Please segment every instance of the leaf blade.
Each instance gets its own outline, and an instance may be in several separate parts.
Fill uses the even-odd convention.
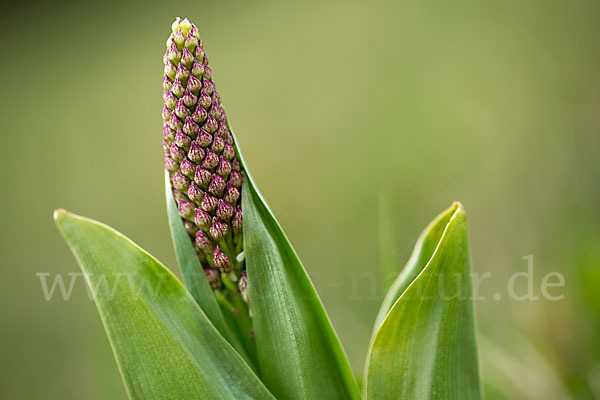
[[[367,399],[417,398],[422,399],[481,399],[481,393],[470,275],[471,270],[467,234],[466,217],[461,205],[455,204],[450,210],[451,216],[431,258],[396,301],[375,334],[368,356],[366,383]],[[447,298],[446,293],[453,289],[448,283],[448,274],[458,274],[456,294]]]
[[[59,229],[78,261],[90,286],[98,288],[98,283],[102,276],[112,290],[96,292],[95,300],[130,398],[136,399],[149,398],[165,399],[178,398],[198,399],[219,397],[272,399],[273,397],[239,355],[214,327],[189,293],[173,275],[155,259],[124,236],[103,224],[62,211],[57,211],[54,216]],[[134,277],[125,283],[117,277],[125,275]],[[142,286],[140,278],[144,278],[146,287]]]
[[[337,399],[359,399],[360,395],[345,354],[314,288],[302,265],[282,230],[253,184],[248,174],[243,186],[244,238],[249,281],[248,286],[255,329],[258,355],[264,382],[277,397],[283,399]]]

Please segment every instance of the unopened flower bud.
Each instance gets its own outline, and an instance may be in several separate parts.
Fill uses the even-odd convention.
[[[176,112],[172,112],[170,115],[169,121],[169,125],[173,130],[177,130],[181,128],[183,126],[183,122],[177,117]]]
[[[219,135],[214,135],[213,142],[211,148],[214,152],[218,154],[222,152],[224,148],[225,142],[222,137],[218,136]]]
[[[185,86],[187,82],[190,75],[190,71],[181,63],[180,63],[177,68],[175,78],[180,80],[184,86]]]
[[[168,59],[167,62],[165,64],[164,73],[165,71],[165,76],[167,76],[171,81],[175,79],[176,72],[176,68]]]
[[[203,148],[199,146],[197,142],[193,141],[190,145],[190,148],[187,155],[189,159],[193,162],[197,164],[201,163],[205,155],[205,152]]]
[[[218,270],[210,267],[204,267],[204,271],[209,284],[213,290],[220,290],[222,287],[220,276],[220,274]]]
[[[237,202],[239,198],[240,194],[237,188],[231,184],[227,184],[225,191],[223,195],[223,199],[229,203],[233,205],[235,205]]]
[[[214,91],[212,96],[213,102],[215,102],[220,105],[221,105],[221,99],[219,93],[216,91]],[[223,121],[226,121],[226,114],[223,114]]]
[[[237,206],[233,217],[231,221],[231,223],[234,233],[241,233],[243,224],[243,218],[242,211],[240,206]]]
[[[206,119],[208,115],[207,111],[202,107],[196,107],[196,108],[194,112],[191,117],[194,122],[198,124],[203,124]]]
[[[172,181],[173,185],[174,188],[180,191],[185,192],[186,192],[189,186],[190,182],[190,180],[181,173],[178,170],[173,177]]]
[[[172,87],[171,90],[175,96],[179,97],[178,98],[182,97],[185,91],[185,88],[180,79],[177,79],[173,78],[175,79]]]
[[[229,183],[235,187],[239,189],[241,187],[243,178],[242,179],[242,175],[239,171],[233,170],[232,170],[230,175],[229,178]]]
[[[207,64],[207,59],[206,61],[205,53],[202,47],[201,46],[197,46],[194,50],[193,53],[194,57],[200,62],[204,64]]]
[[[205,91],[201,91],[199,96],[198,103],[199,104],[201,105],[204,110],[208,110],[212,103],[212,100],[210,96]]]
[[[196,165],[194,164],[186,158],[184,158],[180,165],[180,169],[182,174],[190,178],[191,179],[193,179],[194,175],[195,175]]]
[[[218,203],[218,199],[207,193],[205,193],[202,199],[201,204],[201,208],[206,211],[210,213],[215,210],[216,207]]]
[[[218,155],[211,150],[207,150],[202,165],[203,168],[213,171],[219,163],[219,159]]]
[[[212,72],[209,66],[207,65],[206,65],[205,69],[205,73],[204,75],[208,83],[209,81],[212,85],[214,88],[214,84],[212,84]],[[211,92],[209,93],[212,93],[212,89]],[[207,62],[205,63],[208,64]]]
[[[223,200],[219,200],[216,211],[216,215],[220,220],[227,221],[233,216],[234,211],[234,207],[228,203]]]
[[[224,122],[221,120],[222,121],[218,121],[218,125],[217,134],[219,136],[225,141],[227,140],[229,131],[228,130],[228,129]]]
[[[203,130],[205,129],[200,129],[197,139],[197,143],[202,147],[205,148],[209,146],[212,142],[213,138],[211,134],[205,131]]]
[[[181,30],[182,34],[185,35],[192,29],[192,25],[187,18],[183,19],[179,18],[178,16],[172,24],[171,29],[173,33],[177,33],[178,30]],[[172,35],[173,41],[177,41],[176,38],[178,36],[173,36]]]
[[[210,235],[217,241],[223,238],[224,238],[228,231],[228,227],[227,223],[215,217],[212,221],[212,225],[210,226],[209,231]]]
[[[169,91],[171,88],[173,84],[173,81],[166,75],[165,74],[163,81],[163,90],[165,91]]]
[[[195,224],[187,220],[184,220],[183,222],[185,230],[189,235],[194,236],[198,230],[198,229]]]
[[[189,32],[186,38],[186,40],[184,44],[185,48],[191,49],[195,48],[198,44],[198,38],[190,32]]]
[[[209,185],[208,190],[211,194],[217,197],[221,196],[226,185],[225,181],[221,176],[217,174],[213,174],[212,179]]]
[[[182,29],[178,29],[174,36],[173,41],[176,45],[179,48],[183,48],[184,43],[185,41],[185,39],[181,30]]]
[[[207,253],[208,253],[212,252],[213,246],[211,241],[208,237],[206,233],[205,233],[201,230],[197,230],[195,238],[195,242],[198,247],[199,248]]]
[[[185,157],[185,151],[179,147],[178,147],[176,143],[173,143],[170,149],[170,154],[173,159],[179,162],[183,161]]]
[[[213,260],[215,265],[221,272],[225,273],[229,273],[232,269],[232,265],[229,257],[223,252],[221,250],[217,245],[213,253]]]
[[[223,117],[223,109],[216,103],[214,101],[210,109],[209,113],[218,121]]]
[[[195,173],[194,180],[199,187],[203,189],[207,188],[212,178],[212,174],[211,173],[200,166],[198,166]]]
[[[193,94],[197,96],[200,94],[201,86],[201,82],[195,77],[190,75],[188,83],[188,88]]]
[[[176,161],[172,159],[169,155],[165,155],[164,161],[165,169],[170,172],[175,172],[177,169],[178,165]]]
[[[175,112],[178,117],[184,120],[187,116],[191,115],[191,113],[189,109],[185,106],[183,98],[182,97],[177,103],[175,107]],[[183,124],[184,123],[180,124],[183,125]]]
[[[191,73],[195,78],[200,79],[201,79],[204,73],[204,66],[201,62],[197,61],[194,61],[191,69]]]
[[[203,47],[202,41],[200,37],[199,31],[197,27],[193,24],[190,24],[189,32],[188,33],[188,37],[190,37],[190,35],[196,38],[196,43],[195,43],[193,48],[195,48],[197,46]]]
[[[191,108],[192,110],[195,105],[196,105],[197,101],[197,97],[188,89],[186,89],[182,98],[183,103],[188,110]],[[190,114],[191,116],[191,111]],[[187,122],[187,117],[186,120]]]
[[[191,202],[186,200],[180,200],[178,204],[178,210],[181,217],[184,218],[189,219],[187,218],[192,218],[194,214],[194,210],[196,209],[195,204]]]
[[[176,132],[172,129],[170,127],[168,123],[169,122],[164,122],[163,125],[163,138],[167,140],[170,144],[174,140]]]
[[[187,47],[184,47],[182,51],[181,64],[184,65],[188,70],[192,67],[194,60],[195,60],[193,55]]]
[[[238,253],[235,259],[236,259],[236,261],[241,263],[242,262],[245,260],[245,252],[243,251],[239,253]]]
[[[210,68],[207,66],[205,66],[204,76],[202,80],[202,88],[205,93],[209,96],[212,96],[215,88],[213,83],[212,82],[207,76],[210,72]],[[212,102],[212,97],[211,98],[211,104]]]
[[[166,92],[165,90],[163,97],[164,103],[168,108],[172,110],[174,109],[176,105],[178,100],[177,98],[171,91],[167,90]]]
[[[168,49],[166,53],[166,57],[173,65],[177,65],[180,61],[182,57],[182,53],[177,47],[175,43],[171,43],[171,45]]]
[[[184,124],[182,129],[184,133],[193,139],[195,139],[197,136],[199,130],[199,126],[195,123],[191,117],[186,117]]]
[[[188,195],[189,199],[193,201],[197,204],[200,204],[204,194],[202,190],[199,188],[192,182],[189,187],[188,190]]]
[[[184,150],[189,150],[191,143],[191,138],[183,133],[181,130],[178,130],[175,137],[174,144]]]
[[[221,157],[217,168],[216,171],[217,174],[224,178],[228,177],[232,170],[231,164],[223,157]]]
[[[212,219],[211,215],[207,212],[199,208],[196,208],[194,215],[194,223],[201,229],[206,229],[210,227],[211,225]]]
[[[170,120],[170,117],[172,113],[172,110],[165,104],[162,111],[162,116],[163,120],[168,121]]]
[[[232,145],[228,143],[225,143],[222,155],[227,161],[231,161],[235,156],[235,152]]]
[[[175,200],[177,203],[182,200],[189,200],[189,199],[185,193],[181,191],[174,188],[173,192],[173,196]]]

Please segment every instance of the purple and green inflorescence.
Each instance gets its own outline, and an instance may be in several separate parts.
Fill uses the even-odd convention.
[[[167,41],[167,49],[163,60],[165,64],[163,86],[163,135],[164,165],[169,174],[174,197],[185,228],[193,242],[211,287],[220,294],[224,292],[234,294],[239,293],[247,302],[247,286],[244,261],[242,229],[241,186],[245,175],[237,155],[233,137],[228,127],[226,114],[221,105],[221,100],[212,78],[212,74],[197,27],[188,21],[177,18],[172,27],[172,33]]]

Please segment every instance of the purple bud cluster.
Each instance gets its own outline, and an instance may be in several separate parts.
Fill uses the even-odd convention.
[[[169,172],[174,197],[186,230],[192,239],[211,287],[216,290],[221,290],[221,274],[226,274],[233,280],[241,275],[244,263],[236,262],[236,255],[243,250],[242,229],[241,189],[244,173],[236,153],[234,140],[227,124],[227,118],[213,80],[211,71],[197,28],[187,20],[178,19],[173,23],[173,32],[167,42],[167,49],[163,59],[165,65],[163,84],[163,144],[165,169]]]

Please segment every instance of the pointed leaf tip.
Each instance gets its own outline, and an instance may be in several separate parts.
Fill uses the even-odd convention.
[[[428,225],[419,236],[418,240],[410,257],[405,266],[395,280],[388,291],[383,301],[376,319],[374,332],[381,323],[395,302],[408,287],[413,280],[419,275],[431,258],[440,241],[443,234],[453,216],[458,213],[467,217],[461,202],[455,201],[451,206],[442,212],[432,221]]]
[[[247,398],[270,399],[274,398],[256,375],[213,325],[191,296],[174,275],[153,257],[117,231],[96,221],[57,210],[55,214],[61,232],[76,257],[88,282],[114,353],[130,399],[166,399]]]
[[[68,214],[69,213],[65,210],[61,208],[59,208],[55,210],[54,209],[53,218],[56,222],[57,221],[62,217]]]
[[[374,337],[369,351],[365,378],[367,399],[417,398],[422,399],[480,399],[481,395],[473,305],[472,300],[471,267],[465,210],[460,203],[455,202],[452,206],[437,217],[423,232],[407,265],[386,297],[376,324]]]

